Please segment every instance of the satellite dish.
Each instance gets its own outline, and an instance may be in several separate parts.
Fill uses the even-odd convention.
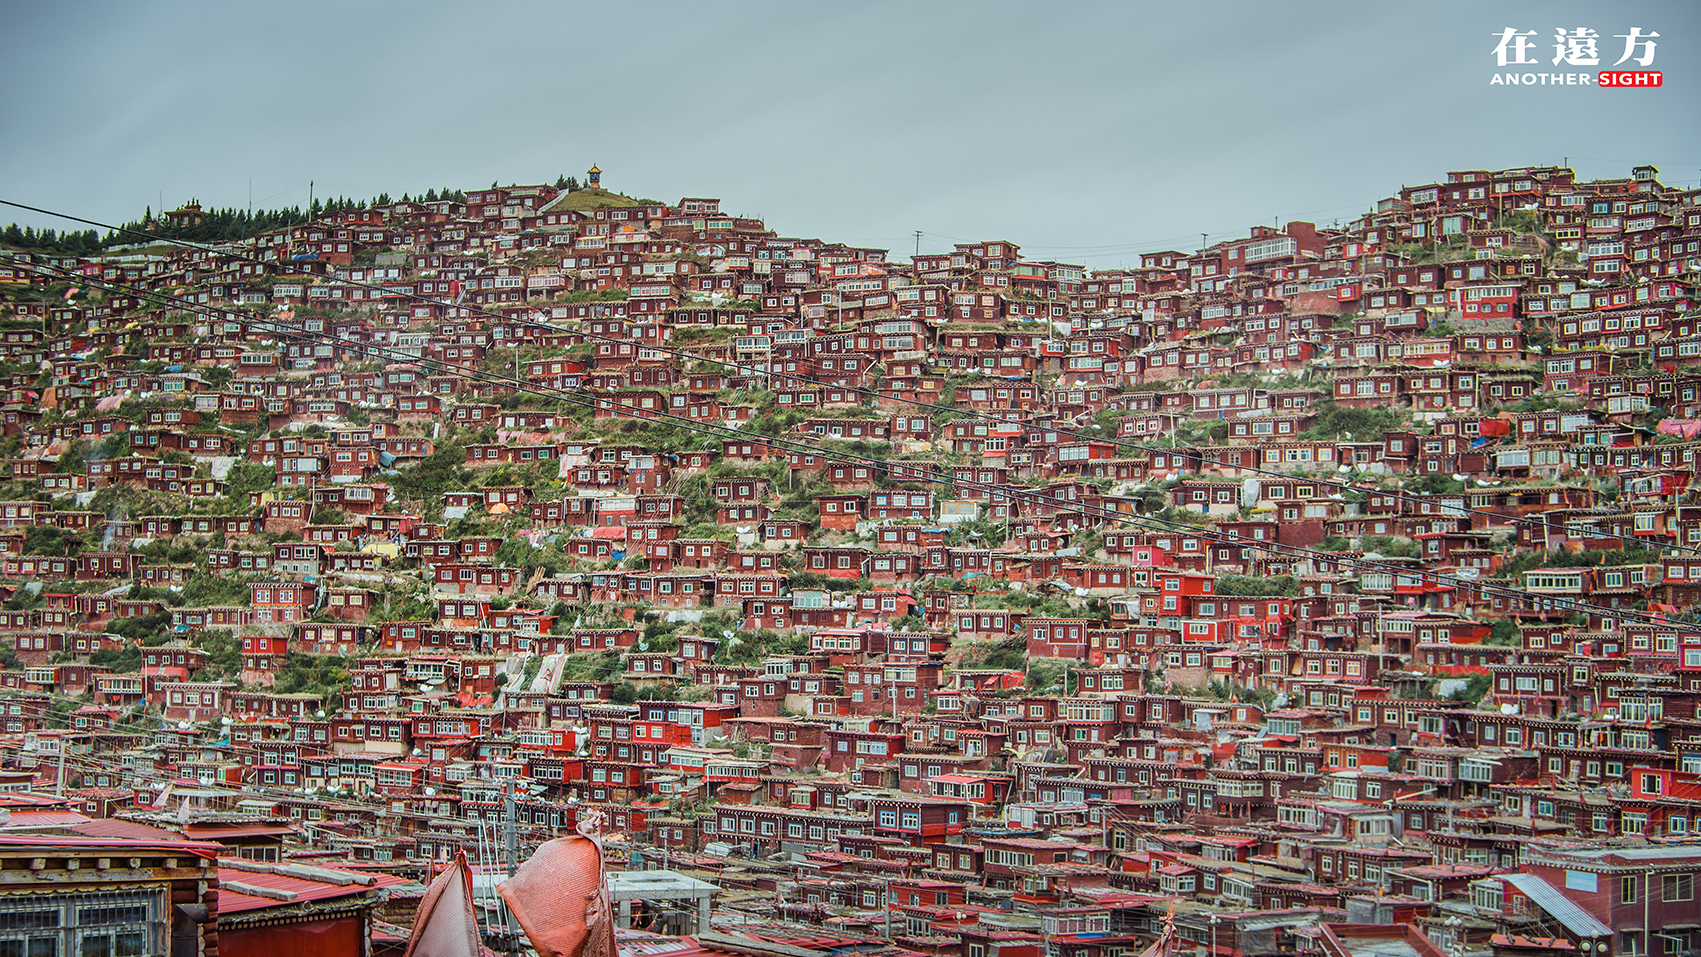
[[[1456,481],[1463,482],[1468,480],[1468,476],[1461,473],[1454,473],[1452,478]]]
[[[179,721],[177,726],[179,730],[188,730],[192,727],[191,722],[184,720]]]
[[[728,639],[732,638],[736,632],[730,629],[722,631],[722,637]]]
[[[425,787],[423,790],[423,795],[428,797],[435,796],[436,792],[434,788],[430,787]]]
[[[1338,467],[1337,472],[1341,474],[1346,474],[1351,472],[1352,470],[1349,465],[1344,464]]]
[[[233,722],[229,716],[221,717],[220,722],[223,726],[229,727]]]
[[[1514,703],[1508,702],[1502,704],[1500,708],[1501,713],[1505,715],[1515,715],[1518,711],[1518,706]]]
[[[318,710],[315,714],[316,717],[322,719],[326,717],[326,712],[323,710]]]

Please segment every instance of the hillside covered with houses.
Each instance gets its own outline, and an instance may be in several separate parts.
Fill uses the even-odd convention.
[[[1670,189],[1643,165],[1621,178],[1582,182],[1566,167],[1448,171],[1337,225],[1289,221],[1111,270],[1032,258],[1006,237],[909,255],[785,235],[708,197],[657,203],[576,179],[242,216],[186,204],[105,235],[5,232],[0,282],[0,841],[11,835],[136,835],[216,843],[239,888],[273,864],[365,878],[363,934],[378,943],[410,885],[459,852],[494,869],[507,831],[530,849],[595,810],[626,869],[664,869],[714,885],[712,941],[795,953],[1013,957],[1134,957],[1154,942],[1222,957],[1689,955],[1701,946],[1701,617],[1701,311],[1701,190]]]

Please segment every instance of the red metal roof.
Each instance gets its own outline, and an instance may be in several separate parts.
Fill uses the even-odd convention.
[[[0,827],[11,828],[60,826],[77,825],[91,820],[87,815],[61,808],[21,808],[15,807],[10,809],[6,823]]]
[[[20,793],[5,793],[0,795],[0,807],[13,808],[28,807],[32,808],[53,807],[64,807],[67,803],[67,799],[44,795]],[[22,740],[15,737],[6,738],[7,742]]]
[[[0,835],[0,847],[81,848],[112,848],[119,847],[166,851],[192,854],[210,859],[215,858],[223,846],[213,842],[186,840],[124,840],[105,837],[90,837],[55,834],[49,835]]]
[[[375,878],[375,883],[352,883],[345,885],[284,874],[219,867],[218,914],[228,914],[312,901],[358,896],[374,889],[406,883],[404,879],[389,875],[346,872],[349,877],[361,879]],[[288,901],[247,894],[229,887],[230,883],[290,893],[296,896]]]
[[[91,837],[117,838],[126,840],[165,841],[176,840],[177,836],[174,832],[144,824],[116,819],[94,819],[75,826],[71,829],[78,834]]]

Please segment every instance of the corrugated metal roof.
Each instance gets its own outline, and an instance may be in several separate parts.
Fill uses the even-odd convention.
[[[278,906],[282,902],[297,903],[360,895],[377,888],[407,882],[403,879],[389,875],[348,873],[349,877],[363,881],[376,877],[376,882],[369,884],[356,882],[343,885],[334,882],[314,880],[291,875],[246,868],[220,867],[218,913],[227,914]],[[230,885],[276,893],[278,897],[263,897],[232,889]]]
[[[90,837],[103,837],[130,840],[172,841],[180,838],[177,834],[157,827],[113,818],[114,819],[96,819],[74,826],[71,830],[78,834]]]
[[[19,793],[6,793],[0,796],[0,807],[13,808],[33,807],[37,808],[46,807],[62,807],[67,803],[67,799],[43,795]],[[10,736],[6,739],[9,743],[22,740],[14,736]]]
[[[42,835],[18,834],[0,834],[0,846],[16,848],[30,847],[47,849],[58,848],[132,848],[185,853],[212,859],[223,847],[217,843],[191,840],[124,840],[102,837],[71,836],[62,834]]]
[[[0,827],[11,828],[71,826],[87,822],[93,819],[78,812],[60,808],[11,808],[6,822]]]
[[[1559,921],[1570,932],[1580,938],[1610,937],[1613,933],[1611,929],[1568,898],[1541,877],[1533,874],[1506,874],[1501,877],[1527,896],[1545,911]]]

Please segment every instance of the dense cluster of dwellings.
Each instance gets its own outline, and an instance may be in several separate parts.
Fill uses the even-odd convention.
[[[377,941],[385,888],[463,850],[486,865],[510,824],[527,847],[598,808],[616,849],[717,884],[716,927],[781,948],[990,957],[1125,957],[1170,928],[1170,946],[1222,955],[1387,953],[1676,956],[1701,946],[1701,712],[1701,508],[1691,488],[1701,427],[1700,192],[1667,188],[1642,166],[1628,178],[1583,182],[1563,167],[1461,172],[1397,193],[1345,226],[1293,222],[1106,272],[1028,258],[1004,239],[894,262],[884,251],[784,237],[707,199],[641,202],[599,188],[508,187],[351,210],[229,245],[157,244],[83,258],[24,252],[0,259],[6,500],[0,502],[3,801],[0,862],[79,880],[165,880],[142,904],[216,943],[210,887],[247,908],[321,900]],[[203,215],[186,206],[157,226],[168,237]],[[0,917],[0,947],[31,933]]]

